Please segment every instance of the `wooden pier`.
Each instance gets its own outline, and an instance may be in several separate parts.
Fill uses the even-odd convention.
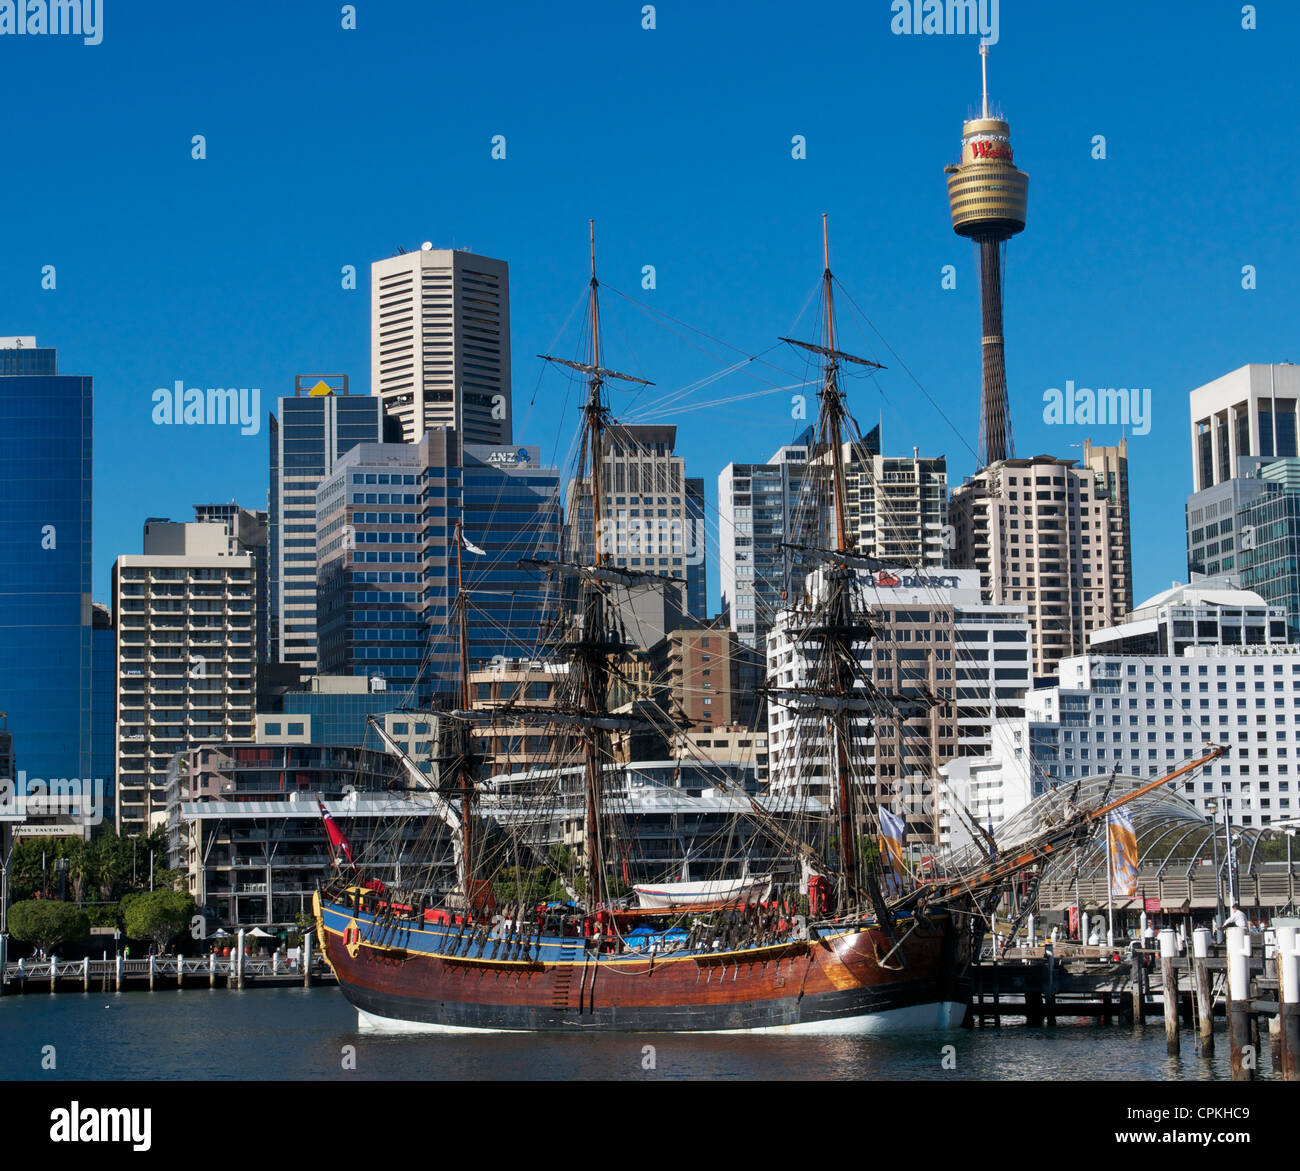
[[[303,965],[290,966],[272,958],[244,958],[241,966],[234,957],[204,957],[163,956],[134,959],[27,960],[6,964],[0,978],[0,995],[47,994],[55,992],[110,992],[180,988],[279,987],[336,983],[333,974],[323,962],[314,959]]]
[[[1030,1026],[1055,1026],[1061,1018],[1096,1018],[1102,1023],[1142,1027],[1150,1020],[1164,1021],[1168,1051],[1177,1054],[1181,1043],[1180,1024],[1193,1031],[1198,1053],[1213,1054],[1215,1017],[1226,1021],[1234,1080],[1249,1080],[1258,1066],[1261,1036],[1269,1035],[1271,1064],[1287,1080],[1300,1080],[1300,1051],[1297,1047],[1300,1007],[1296,1003],[1298,988],[1280,992],[1288,979],[1297,984],[1294,927],[1279,932],[1277,952],[1265,957],[1259,936],[1247,943],[1245,934],[1231,928],[1225,947],[1210,949],[1205,939],[1196,939],[1186,955],[1178,955],[1172,932],[1153,946],[1120,949],[1070,946],[1019,948],[982,960],[972,969],[972,998],[968,1022],[977,1027],[997,1026],[1006,1018],[1024,1018]]]

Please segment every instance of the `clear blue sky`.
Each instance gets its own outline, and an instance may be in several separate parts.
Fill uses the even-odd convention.
[[[106,1],[102,45],[61,37],[0,37],[0,99],[6,112],[0,334],[30,334],[59,350],[61,371],[95,376],[95,591],[106,600],[112,559],[138,550],[146,516],[186,517],[196,501],[266,506],[268,432],[152,424],[152,390],[170,385],[261,387],[263,417],[300,372],[349,372],[358,390],[368,389],[368,263],[426,239],[504,258],[511,264],[516,439],[554,451],[565,384],[547,377],[532,408],[542,350],[573,351],[576,329],[560,330],[586,282],[586,218],[597,218],[602,279],[752,355],[792,328],[820,273],[820,212],[832,215],[832,268],[962,435],[952,430],[845,304],[842,343],[892,366],[875,384],[855,384],[855,413],[868,426],[883,412],[886,453],[948,454],[953,481],[971,472],[978,416],[979,322],[971,247],[951,234],[942,166],[956,159],[961,123],[978,102],[979,66],[975,37],[892,35],[889,0],[811,3],[658,3],[656,30],[641,29],[641,3],[606,0],[478,5],[359,0],[356,31],[342,30],[339,3],[185,4]],[[1011,122],[1017,163],[1030,174],[1029,229],[1010,244],[1005,301],[1008,374],[1017,454],[1079,455],[1070,444],[1116,441],[1119,429],[1045,426],[1042,392],[1061,385],[1151,387],[1154,427],[1130,442],[1136,588],[1139,598],[1185,574],[1183,503],[1190,486],[1187,391],[1244,363],[1300,359],[1295,156],[1297,5],[1260,4],[1260,30],[1243,31],[1237,2],[1051,4],[1002,0],[990,89]],[[725,462],[762,459],[794,433],[786,394],[681,415],[680,446],[712,495]],[[707,353],[656,327],[635,306],[608,295],[608,361],[671,390],[716,372],[736,355],[710,343]],[[765,384],[733,375],[695,400],[743,394]],[[357,266],[358,290],[340,288],[342,265]],[[642,265],[656,265],[657,289],[640,291]],[[940,288],[942,265],[957,266],[957,291]],[[792,135],[807,136],[807,160],[791,159]],[[507,159],[490,159],[492,135],[506,135]],[[1258,289],[1240,287],[1245,264],[1258,266]],[[57,289],[41,290],[42,266],[56,266]],[[207,159],[190,158],[194,134],[206,135]],[[1095,134],[1106,135],[1107,159],[1090,157]]]

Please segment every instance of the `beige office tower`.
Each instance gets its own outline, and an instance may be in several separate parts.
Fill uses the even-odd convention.
[[[464,443],[501,445],[512,443],[509,295],[508,263],[464,251],[426,247],[371,263],[371,393],[382,398],[394,441],[417,442],[428,429],[455,429]]]
[[[1096,446],[1085,438],[1083,446],[1083,465],[1093,472],[1098,488],[1106,492],[1110,502],[1112,550],[1112,559],[1116,565],[1122,567],[1118,581],[1123,593],[1117,597],[1115,610],[1117,617],[1126,613],[1135,606],[1132,577],[1132,556],[1127,463],[1127,439],[1121,438],[1117,447]]]
[[[179,523],[151,520],[146,523],[143,555],[119,555],[113,567],[113,610],[117,630],[116,825],[120,833],[147,832],[166,817],[165,794],[169,764],[179,752],[204,744],[253,740],[256,687],[257,586],[254,554],[237,551],[226,523]]]
[[[1117,520],[1118,513],[1127,514],[1127,499],[1120,510],[1098,483],[1097,462],[1079,468],[1074,461],[1041,456],[992,463],[954,490],[949,510],[955,538],[954,566],[979,569],[985,599],[992,604],[1026,605],[1032,636],[1034,677],[1049,676],[1064,656],[1086,653],[1088,632],[1120,621],[1129,608],[1127,520]],[[1126,469],[1123,449],[1092,448],[1093,460]]]

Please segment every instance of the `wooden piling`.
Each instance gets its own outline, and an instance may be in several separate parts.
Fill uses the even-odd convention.
[[[1258,1053],[1250,1049],[1249,972],[1250,942],[1246,933],[1241,927],[1231,926],[1227,928],[1228,994],[1228,1024],[1231,1077],[1233,1081],[1252,1081]]]
[[[1162,990],[1167,1054],[1178,1055],[1180,1051],[1180,1035],[1178,1015],[1179,1005],[1178,977],[1175,968],[1175,959],[1177,952],[1176,936],[1172,929],[1166,929],[1159,933],[1161,961]]]
[[[1132,955],[1130,967],[1131,988],[1130,993],[1132,1004],[1132,1024],[1139,1027],[1145,1025],[1145,1007],[1143,991],[1143,970],[1141,958],[1135,950]]]
[[[124,959],[120,952],[116,955],[115,968],[115,990],[120,993],[123,989],[124,971]]]
[[[88,993],[90,990],[90,961],[88,956],[83,959],[83,991]]]
[[[1275,922],[1279,975],[1280,1045],[1282,1060],[1282,1076],[1284,1081],[1300,1081],[1300,928],[1293,922],[1280,924]]]
[[[214,950],[209,956],[209,984],[210,988],[216,988],[216,954]]]
[[[148,958],[148,973],[149,991],[155,990],[156,974],[156,961],[155,956],[151,953]]]
[[[245,930],[241,927],[237,933],[237,946],[235,962],[232,968],[231,978],[234,982],[234,986],[239,989],[244,988],[244,968]]]
[[[1046,1018],[1046,1022],[1049,1027],[1056,1027],[1055,965],[1053,944],[1049,943],[1045,950],[1045,964],[1043,972],[1043,990]]]
[[[1213,1005],[1210,976],[1208,966],[1209,930],[1203,928],[1193,931],[1192,961],[1194,972],[1194,984],[1199,1017],[1198,1048],[1202,1056],[1210,1056],[1214,1053]]]

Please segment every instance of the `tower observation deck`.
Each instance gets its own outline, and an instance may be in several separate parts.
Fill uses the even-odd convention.
[[[980,282],[982,322],[982,388],[980,435],[978,456],[980,467],[1014,456],[1007,395],[1002,314],[1002,249],[1008,239],[1024,230],[1026,220],[1028,175],[1014,167],[1008,122],[990,114],[987,83],[987,45],[982,44],[983,94],[981,116],[966,121],[963,127],[961,163],[945,167],[954,232],[975,241]]]

